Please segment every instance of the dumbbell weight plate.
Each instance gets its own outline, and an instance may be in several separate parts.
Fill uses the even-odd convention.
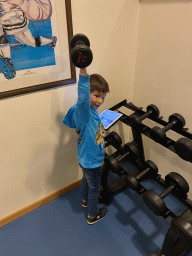
[[[169,121],[170,123],[176,120],[177,120],[177,125],[176,123],[177,128],[178,128],[182,129],[185,125],[185,119],[180,114],[176,113],[172,114],[169,118]]]
[[[122,141],[121,138],[116,132],[112,131],[110,134],[105,137],[106,143],[107,146],[108,141],[112,140],[111,145],[113,145],[115,147],[120,147],[122,145]]]
[[[158,117],[160,113],[158,108],[153,104],[149,104],[151,105],[147,106],[147,112],[151,110],[153,111],[151,115],[149,116],[152,117]]]
[[[186,138],[180,138],[179,140],[175,142],[175,150],[178,155],[184,160],[191,162],[192,162],[192,141],[190,139]]]
[[[147,160],[145,163],[145,169],[144,167],[143,171],[129,174],[126,178],[128,185],[132,190],[136,190],[138,188],[139,184],[139,182],[144,180],[144,179],[149,177],[151,176],[153,177],[157,175],[158,171],[158,169],[155,163],[150,160]]]
[[[133,141],[134,142],[129,142],[124,145],[124,148],[125,152],[130,152],[132,156],[134,159],[138,159],[140,154],[138,149],[137,147],[137,143]]]
[[[189,186],[187,182],[180,174],[173,172],[169,173],[169,174],[165,176],[165,181],[167,185],[167,186],[174,185],[175,185],[174,192],[176,193],[181,197],[186,196],[186,195],[189,191]]]
[[[164,202],[155,192],[151,190],[147,190],[143,195],[143,200],[152,213],[153,213],[158,216],[162,216],[162,215],[166,210],[167,208]]]
[[[112,156],[109,155],[109,156],[104,159],[105,163],[110,167],[113,169],[111,171],[115,173],[117,173],[119,170],[120,166],[116,159]]]
[[[164,131],[159,127],[156,126],[152,128],[150,133],[150,137],[155,141],[158,143],[161,142],[161,144],[164,140],[165,142],[166,136],[166,135]]]
[[[90,42],[89,40],[85,35],[81,34],[77,34],[73,36],[70,42],[71,48],[72,49],[75,47],[78,41],[83,42],[86,46],[90,47]]]
[[[188,243],[188,244],[192,244],[192,225],[184,218],[180,216],[176,216],[171,223],[171,226],[173,230],[181,240]]]
[[[151,160],[147,160],[145,163],[145,168],[150,168],[151,172],[149,173],[153,175],[151,176],[156,176],[154,175],[158,174],[158,168],[156,164],[152,161]]]
[[[137,182],[143,181],[144,180],[149,177],[156,177],[158,173],[158,168],[156,164],[152,161],[151,160],[147,160],[144,165],[144,167],[143,171],[137,172],[136,176],[135,176],[138,181]],[[129,175],[126,177],[129,178]]]
[[[71,58],[72,62],[76,67],[81,68],[85,68],[91,64],[93,59],[93,55],[91,49],[89,48],[90,46],[90,42],[88,38],[84,35],[82,34],[78,34],[73,36],[70,42],[71,48]]]
[[[78,45],[74,47],[71,52],[71,59],[74,65],[79,68],[85,68],[91,64],[93,59],[92,50],[91,52],[90,48],[85,45]]]

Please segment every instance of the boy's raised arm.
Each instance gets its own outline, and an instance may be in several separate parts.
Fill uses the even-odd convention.
[[[85,68],[80,68],[80,75],[87,76],[87,69]]]
[[[80,71],[80,75],[78,85],[78,95],[77,106],[75,114],[76,124],[78,127],[83,125],[88,123],[90,119],[90,91],[89,76],[87,73],[87,69],[85,68],[81,68]]]

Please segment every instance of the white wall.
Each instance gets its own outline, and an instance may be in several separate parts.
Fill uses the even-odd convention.
[[[99,110],[99,112],[116,104],[125,99],[129,102],[132,101],[133,89],[133,82],[135,69],[138,25],[139,9],[139,2],[136,0],[120,0],[94,1],[84,2],[76,0],[72,0],[72,11],[74,26],[74,34],[78,33],[82,33],[88,36],[90,40],[93,53],[93,62],[88,69],[88,73],[99,73],[108,81],[110,89],[110,94],[107,95],[104,105]],[[120,134],[124,143],[129,141],[131,128],[122,124],[118,124],[113,127],[113,129]],[[113,152],[113,148],[108,148],[107,150],[108,154]],[[131,112],[124,108],[122,109],[128,114]]]
[[[76,86],[66,88],[37,93],[9,99],[1,101],[1,132],[0,136],[1,140],[0,152],[1,156],[1,164],[0,168],[1,178],[0,182],[1,208],[0,215],[3,217],[26,206],[71,183],[80,178],[76,156],[76,137],[74,133],[66,128],[61,122],[64,114],[66,114],[66,108],[69,108],[71,104],[75,103],[76,90]]]
[[[81,178],[81,172],[78,165],[77,156],[76,133],[64,126],[61,122],[70,107],[76,103],[77,97],[77,85],[34,93],[22,96],[6,99],[0,101],[1,130],[0,137],[0,154],[1,158],[0,173],[0,198],[1,202],[0,219],[9,215],[72,183]],[[104,76],[109,83],[111,92],[107,98],[105,106],[102,107],[100,111],[113,105],[125,99],[131,102],[133,93],[133,84],[135,65],[139,3],[135,0],[104,0],[93,0],[87,1],[71,0],[74,34],[79,33],[85,33],[89,38],[94,56],[94,60],[92,64],[88,69],[89,73],[98,73]],[[124,140],[129,137],[129,129],[123,125],[116,125],[113,129],[118,131]]]
[[[192,79],[192,32],[191,34],[192,26],[192,5],[191,1],[148,1],[142,0],[140,4],[138,39],[137,57],[135,73],[133,102],[137,105],[145,108],[152,103],[157,105],[165,121],[172,114],[177,112],[184,116],[189,132],[192,132],[192,105],[191,101],[192,89],[191,83]],[[192,164],[181,159],[177,155],[154,142],[148,138],[144,137],[144,143],[146,158],[154,161],[158,165],[159,170],[163,177],[170,172],[179,172],[188,182],[192,189]],[[176,140],[183,136],[170,131],[166,134]],[[152,127],[157,125],[156,123],[144,121]],[[192,192],[191,190],[188,197],[192,198]]]

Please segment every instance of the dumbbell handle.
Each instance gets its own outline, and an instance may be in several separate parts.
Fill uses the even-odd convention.
[[[124,158],[130,154],[130,152],[128,152],[124,153],[124,154],[119,156],[116,158],[117,162],[119,162],[124,159]]]
[[[76,45],[85,45],[85,42],[81,41],[83,40],[78,40],[80,41],[77,41]]]
[[[163,128],[162,131],[165,132],[171,129],[177,122],[175,119],[174,121],[173,121]]]
[[[151,110],[147,111],[146,113],[139,117],[140,121],[144,120],[146,118],[152,114],[153,112],[152,108]]]
[[[163,199],[169,194],[170,194],[175,187],[175,185],[170,185],[169,187],[165,189],[166,190],[162,192],[159,196],[162,200]]]
[[[111,138],[110,139],[107,135],[104,139],[105,143],[105,148],[109,146],[112,142],[113,140]],[[106,139],[108,137],[107,141]]]
[[[150,168],[148,167],[145,169],[137,175],[136,176],[135,178],[139,181],[141,179],[150,171]]]

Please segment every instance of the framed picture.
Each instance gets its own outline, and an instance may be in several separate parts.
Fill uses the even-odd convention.
[[[76,77],[75,68],[72,64],[70,58],[70,41],[73,35],[72,19],[71,4],[71,0],[5,0],[0,2],[0,99],[52,88],[71,84],[76,82]]]

